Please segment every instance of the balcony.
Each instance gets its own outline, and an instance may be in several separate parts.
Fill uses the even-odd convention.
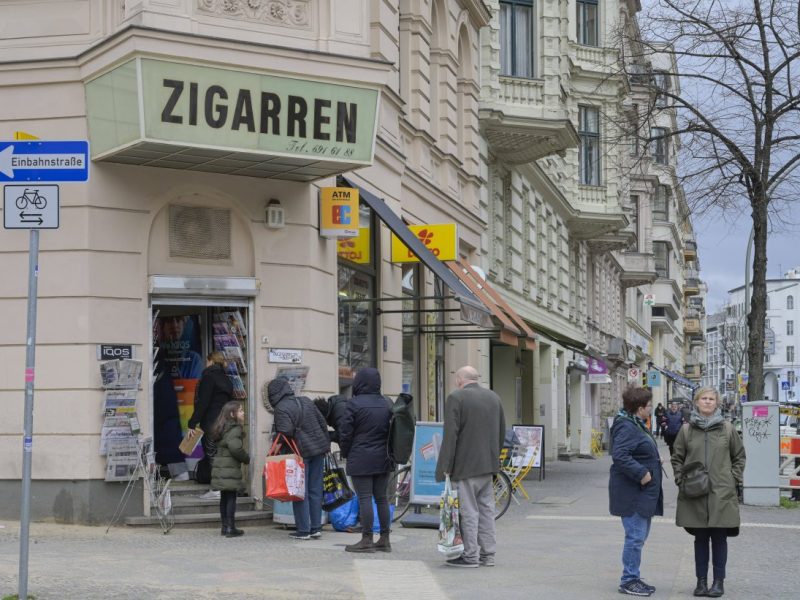
[[[701,332],[700,320],[697,318],[684,318],[683,322],[684,326],[684,334],[687,335],[696,334],[700,334]]]
[[[507,164],[522,164],[578,146],[579,138],[559,98],[545,98],[545,80],[498,76],[498,87],[483,86],[484,95],[489,91],[488,98],[480,103],[479,116],[482,130],[492,153]]]
[[[576,211],[568,217],[568,226],[575,239],[582,240],[595,240],[599,248],[614,249],[620,249],[628,246],[633,240],[635,234],[631,231],[619,231],[627,226],[629,222],[618,202],[616,196],[611,197],[607,187],[579,185],[574,199],[571,203]],[[614,234],[608,239],[609,234]]]
[[[622,270],[620,277],[620,282],[623,288],[634,287],[651,283],[655,281],[657,277],[655,269],[655,260],[653,254],[642,253],[638,252],[622,252],[616,256]]]
[[[684,256],[685,261],[693,261],[697,259],[697,243],[693,240],[684,240],[684,251],[683,249]]]
[[[702,331],[697,333],[687,333],[688,338],[690,346],[694,346],[701,345],[705,344],[706,339],[704,334]]]
[[[688,278],[684,280],[683,291],[686,296],[691,296],[696,295],[700,293],[700,280],[695,278]]]
[[[701,364],[686,363],[684,369],[685,374],[688,379],[699,379],[702,377],[702,373],[703,369]]]

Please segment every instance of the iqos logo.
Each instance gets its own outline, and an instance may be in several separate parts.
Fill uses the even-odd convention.
[[[102,344],[98,346],[98,360],[130,359],[133,358],[133,345]]]

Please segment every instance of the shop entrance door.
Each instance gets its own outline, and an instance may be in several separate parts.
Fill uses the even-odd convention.
[[[153,299],[152,308],[152,382],[152,422],[157,462],[169,470],[170,476],[178,480],[195,479],[195,468],[204,455],[202,446],[198,446],[190,457],[185,457],[177,447],[186,433],[194,408],[195,396],[208,354],[215,351],[223,352],[226,362],[226,372],[233,385],[233,399],[242,400],[246,412],[245,431],[250,429],[253,407],[251,403],[252,376],[250,304],[248,300],[237,301],[230,299],[219,300],[182,298]]]

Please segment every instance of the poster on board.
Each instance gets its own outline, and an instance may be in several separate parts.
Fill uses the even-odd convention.
[[[534,425],[514,424],[512,428],[520,444],[526,448],[525,456],[519,458],[527,465],[532,458],[533,462],[533,468],[540,468],[540,481],[544,470],[544,459],[543,455],[544,437],[544,426],[540,425]]]
[[[411,494],[410,503],[415,504],[438,504],[444,487],[444,482],[436,482],[435,477],[436,466],[443,438],[443,422],[416,422],[411,473]]]

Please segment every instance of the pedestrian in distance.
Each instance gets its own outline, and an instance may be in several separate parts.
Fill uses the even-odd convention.
[[[671,459],[676,483],[679,487],[676,516],[676,524],[694,536],[694,552],[697,583],[693,596],[721,597],[724,593],[724,580],[726,576],[727,550],[727,538],[738,536],[740,521],[737,486],[741,485],[746,458],[742,441],[732,424],[722,417],[718,392],[712,387],[701,387],[695,392],[694,405],[688,423],[682,427],[675,442],[675,449]],[[701,463],[707,475],[706,494],[689,496],[684,486],[684,478],[689,476],[692,463]],[[711,588],[706,585],[710,554],[713,555],[713,580]]]
[[[665,419],[666,411],[662,403],[658,403],[658,404],[654,412],[655,420],[655,437],[663,437],[664,423]]]
[[[332,395],[327,398],[321,397],[314,398],[314,404],[323,416],[328,426],[333,429],[329,433],[331,441],[338,444],[342,422],[348,401],[347,397],[343,395]]]
[[[456,373],[456,390],[449,394],[445,402],[444,433],[436,468],[435,476],[437,481],[444,481],[447,474],[456,485],[459,502],[460,526],[464,549],[460,556],[446,561],[447,566],[462,567],[494,566],[496,549],[495,508],[493,477],[500,469],[499,458],[506,431],[505,419],[500,397],[490,389],[482,388],[478,383],[479,373],[471,366],[463,366]]]
[[[675,440],[684,422],[684,419],[682,411],[678,409],[677,403],[671,402],[668,410],[665,415],[665,429],[664,438],[669,448],[670,454],[671,456],[673,453]]]
[[[296,529],[288,537],[297,540],[305,540],[321,537],[323,478],[324,457],[330,450],[330,439],[324,418],[311,400],[304,396],[296,396],[287,378],[278,376],[267,385],[268,400],[273,409],[275,431],[295,440],[305,466],[305,494],[304,499],[292,503]]]
[[[208,354],[206,366],[201,375],[197,388],[193,413],[188,422],[188,436],[194,437],[203,433],[197,430],[198,425],[203,432],[208,432],[216,421],[224,406],[233,399],[233,384],[225,372],[227,365],[223,352],[215,351]],[[204,435],[201,441],[205,455],[197,465],[195,471],[196,480],[200,483],[210,483],[211,475],[211,462],[216,451],[214,443],[210,436]],[[204,499],[219,499],[220,493],[212,489],[200,497]]]
[[[610,514],[621,517],[625,535],[622,557],[623,570],[618,589],[620,593],[636,596],[650,596],[656,589],[644,582],[640,573],[642,551],[649,534],[652,516],[663,515],[662,469],[657,444],[645,422],[652,409],[652,394],[649,389],[629,387],[623,394],[623,407],[616,416],[611,428],[611,454],[613,461],[610,471],[609,488]]]
[[[220,512],[222,524],[221,535],[231,538],[243,535],[244,531],[235,527],[235,519],[237,493],[245,491],[245,484],[242,475],[242,464],[249,464],[250,458],[244,444],[244,434],[243,427],[245,415],[241,401],[230,401],[224,405],[215,422],[210,428],[209,435],[216,445],[216,453],[212,464],[211,479],[212,489],[220,492]]]
[[[387,494],[388,479],[395,466],[387,451],[391,417],[390,401],[381,394],[381,379],[379,371],[374,368],[363,368],[357,372],[353,381],[353,397],[348,401],[340,424],[339,441],[342,456],[346,459],[346,472],[351,477],[358,499],[362,536],[360,541],[345,547],[347,552],[391,552],[390,533],[391,525]],[[377,509],[381,536],[376,543],[373,537],[373,498]]]

